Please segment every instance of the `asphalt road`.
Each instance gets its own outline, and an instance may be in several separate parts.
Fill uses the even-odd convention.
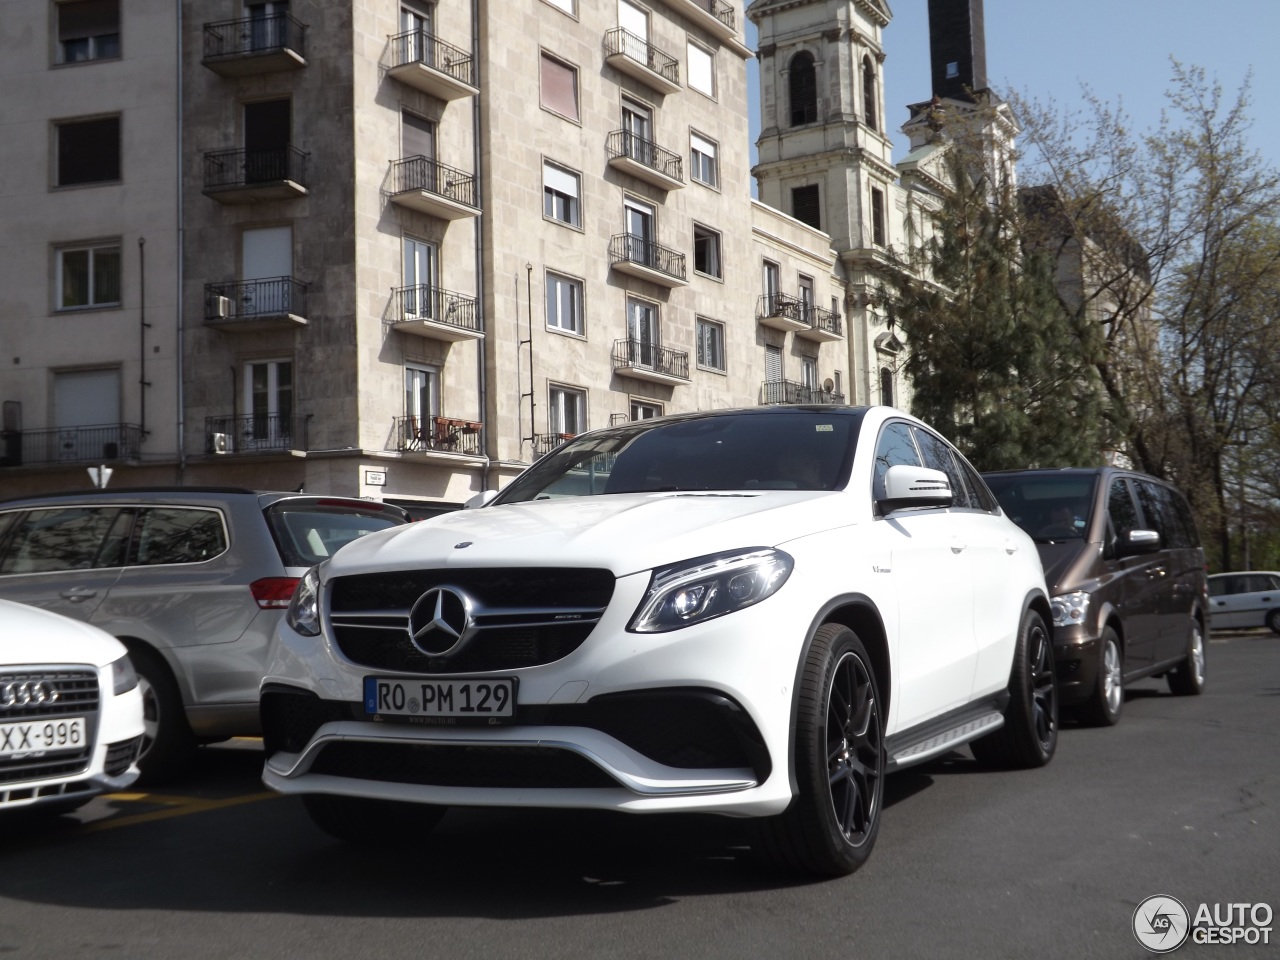
[[[1266,902],[1280,913],[1280,638],[1269,634],[1215,636],[1208,650],[1208,691],[1200,698],[1173,698],[1162,681],[1145,681],[1130,690],[1121,724],[1111,729],[1064,729],[1055,761],[1040,771],[999,772],[981,768],[965,752],[892,776],[878,845],[868,866],[850,878],[813,884],[781,879],[753,861],[740,823],[716,818],[601,815],[572,812],[452,811],[432,835],[376,852],[343,847],[314,829],[297,800],[268,795],[257,780],[262,757],[253,740],[206,749],[198,775],[163,794],[129,794],[97,799],[74,816],[43,824],[0,820],[0,953],[17,957],[174,958],[637,958],[1106,958],[1150,958],[1130,930],[1135,905],[1152,894],[1171,894],[1194,910],[1199,903]],[[1274,937],[1271,946],[1185,944],[1174,956],[1236,958],[1280,956]]]

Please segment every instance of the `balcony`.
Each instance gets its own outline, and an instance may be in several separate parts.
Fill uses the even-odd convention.
[[[307,325],[306,284],[292,277],[273,278],[213,283],[205,284],[205,308],[204,319],[205,325],[231,332],[251,332],[269,329],[289,329]]]
[[[387,75],[404,84],[446,101],[461,99],[479,94],[474,60],[471,54],[422,31],[410,31],[393,37],[389,40],[390,64]]]
[[[682,159],[679,155],[633,133],[622,129],[611,132],[608,136],[606,146],[609,166],[636,178],[665,190],[681,189],[684,185],[682,170]]]
[[[284,12],[265,16],[206,23],[204,27],[204,47],[201,63],[225,79],[297,69],[306,66],[305,51],[306,26]]]
[[[768,293],[759,297],[757,309],[757,320],[761,325],[782,331],[805,331],[811,327],[813,307],[796,296],[779,293]]]
[[[688,352],[679,352],[637,339],[621,339],[614,342],[612,361],[615,372],[639,379],[666,384],[684,384],[689,382]]]
[[[204,194],[222,203],[241,204],[301,197],[306,195],[306,169],[308,154],[291,146],[261,150],[237,149],[206,153],[204,157]]]
[[[761,386],[761,405],[782,404],[827,405],[842,404],[846,401],[843,394],[825,390],[821,388],[787,380],[764,381]]]
[[[431,339],[450,342],[483,339],[476,298],[427,285],[416,285],[393,289],[391,325],[395,330]]]
[[[482,424],[478,422],[440,416],[402,416],[394,419],[394,449],[406,453],[419,453],[483,457]]]
[[[109,424],[60,427],[40,430],[18,431],[6,431],[0,434],[0,467],[15,467],[27,465],[72,464],[82,463],[99,464],[138,459],[142,436],[141,427],[133,424],[117,423]]]
[[[621,273],[648,280],[669,288],[684,286],[688,284],[684,255],[638,236],[623,234],[611,237],[609,251],[611,267]]]
[[[807,305],[808,309],[801,312],[800,317],[809,319],[809,326],[796,331],[796,336],[813,341],[822,342],[834,341],[842,338],[842,324],[840,314],[824,308]]]
[[[476,184],[473,176],[423,156],[416,156],[391,162],[390,176],[390,199],[399,205],[446,220],[454,220],[478,216],[480,212],[476,200]]]
[[[681,89],[678,60],[649,43],[643,38],[620,27],[606,31],[604,42],[605,60],[609,65],[661,93],[666,94],[678,93]]]
[[[749,57],[754,53],[739,39],[734,6],[724,0],[663,0],[668,7],[681,14],[729,47],[740,56]]]
[[[280,453],[306,449],[306,418],[287,415],[250,415],[206,417],[206,453],[213,455],[246,455]]]

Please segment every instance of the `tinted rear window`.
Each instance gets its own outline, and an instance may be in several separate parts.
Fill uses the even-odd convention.
[[[385,511],[378,507],[363,508],[343,505],[326,505],[309,501],[295,502],[286,500],[271,505],[265,512],[285,566],[312,566],[329,558],[343,546],[363,535],[404,523],[403,515],[398,511]]]
[[[98,564],[98,556],[107,532],[120,512],[118,508],[67,507],[28,512],[15,526],[7,542],[5,554],[0,560],[0,574],[22,574],[92,568]]]

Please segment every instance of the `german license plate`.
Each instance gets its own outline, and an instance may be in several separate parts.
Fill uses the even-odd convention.
[[[423,717],[485,718],[514,716],[516,682],[513,678],[457,679],[406,679],[366,677],[364,681],[364,702],[366,714],[382,716]]]
[[[80,749],[86,744],[86,732],[85,717],[53,719],[0,723],[0,757],[5,757],[58,750]]]

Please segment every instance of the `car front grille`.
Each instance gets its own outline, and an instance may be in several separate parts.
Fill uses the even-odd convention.
[[[486,747],[421,745],[365,742],[332,742],[324,747],[311,767],[313,773],[373,781],[437,786],[522,789],[618,787],[618,783],[593,763],[571,752],[555,748],[498,746]]]
[[[78,716],[85,717],[85,743],[73,749],[16,754],[0,758],[0,785],[73,775],[87,770],[96,736],[100,698],[97,671],[79,670],[56,666],[25,666],[0,670],[0,724]]]
[[[577,650],[595,627],[612,597],[615,579],[608,570],[568,568],[469,569],[408,571],[336,578],[330,585],[329,619],[333,637],[342,654],[354,663],[376,669],[423,673],[448,674],[510,670],[552,663]],[[414,605],[430,588],[446,586],[470,599],[474,635],[456,651],[434,656],[415,645],[408,634],[409,616]]]
[[[104,767],[105,775],[114,777],[124,774],[139,755],[144,737],[139,736],[128,740],[110,744],[107,748]]]

